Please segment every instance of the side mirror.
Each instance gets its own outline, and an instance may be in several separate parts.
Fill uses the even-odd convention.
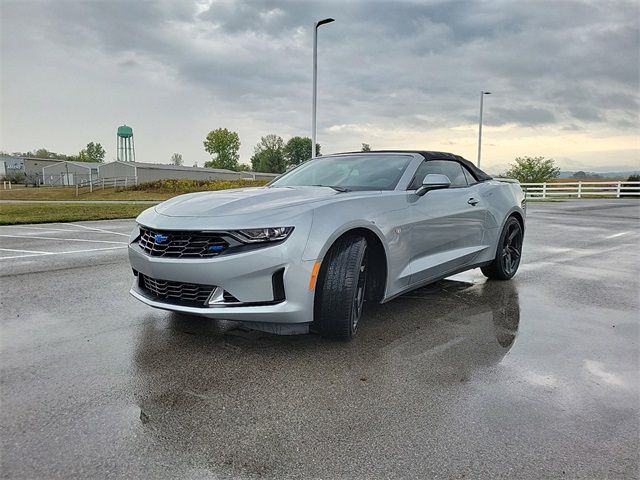
[[[451,182],[449,178],[445,175],[441,174],[427,174],[424,179],[421,187],[416,190],[416,195],[422,196],[431,190],[450,188]]]

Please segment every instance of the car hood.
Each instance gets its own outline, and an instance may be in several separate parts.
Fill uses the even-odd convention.
[[[175,197],[156,206],[155,211],[159,214],[174,217],[216,217],[232,215],[255,214],[262,212],[271,213],[281,208],[313,203],[342,194],[328,187],[263,187],[261,188],[248,188],[188,194]]]

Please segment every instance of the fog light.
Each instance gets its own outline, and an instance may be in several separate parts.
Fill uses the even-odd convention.
[[[220,287],[215,287],[208,300],[208,304],[210,305],[223,304],[224,302],[224,289]]]

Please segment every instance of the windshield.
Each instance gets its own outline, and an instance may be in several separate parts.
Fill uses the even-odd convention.
[[[408,155],[391,154],[387,155],[375,154],[352,155],[321,157],[306,162],[273,182],[270,186],[278,187],[293,186],[326,186],[341,190],[393,190],[397,184],[412,158]]]

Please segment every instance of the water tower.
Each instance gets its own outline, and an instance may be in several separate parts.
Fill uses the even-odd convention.
[[[135,151],[133,133],[132,128],[126,125],[118,126],[117,133],[117,160],[127,162],[131,162],[135,161]]]

